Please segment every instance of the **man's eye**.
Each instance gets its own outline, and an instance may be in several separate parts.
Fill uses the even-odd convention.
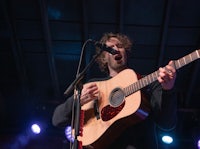
[[[115,45],[119,48],[123,48],[123,46],[124,45],[120,44]]]

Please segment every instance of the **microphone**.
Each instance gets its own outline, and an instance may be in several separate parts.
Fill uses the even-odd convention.
[[[100,48],[103,52],[104,51],[108,52],[113,55],[118,54],[119,54],[119,51],[116,50],[110,47],[109,47],[105,44],[99,43],[101,42],[95,41],[93,40],[95,47],[96,47]]]

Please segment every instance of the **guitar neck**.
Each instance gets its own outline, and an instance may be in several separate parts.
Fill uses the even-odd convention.
[[[124,89],[125,95],[128,96],[137,91],[152,83],[157,80],[159,74],[159,70],[156,71],[146,76],[134,83],[125,88]],[[195,50],[195,51],[177,60],[174,60],[174,65],[173,67],[177,70],[182,67],[190,63],[199,58],[200,58],[200,48],[199,50]]]
[[[194,60],[198,60],[196,59],[200,58],[200,50],[197,50],[193,52],[175,61],[174,62],[175,68],[178,69],[194,61]]]

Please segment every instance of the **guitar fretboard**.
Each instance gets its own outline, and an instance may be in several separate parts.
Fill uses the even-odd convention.
[[[178,69],[190,63],[199,58],[200,58],[200,50],[197,50],[193,52],[175,61],[174,62],[176,70],[177,69]]]
[[[159,70],[156,71],[146,76],[134,83],[125,88],[124,89],[125,95],[126,97],[139,90],[152,83],[157,80],[159,72]],[[176,70],[190,63],[199,58],[200,58],[200,48],[199,50],[195,50],[195,51],[179,59],[174,61],[174,66],[173,66]]]

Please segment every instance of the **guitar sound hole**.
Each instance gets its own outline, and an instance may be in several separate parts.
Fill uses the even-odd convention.
[[[109,100],[110,101],[110,105],[113,107],[117,107],[121,105],[124,101],[125,97],[123,90],[120,88],[116,88],[111,92]]]

